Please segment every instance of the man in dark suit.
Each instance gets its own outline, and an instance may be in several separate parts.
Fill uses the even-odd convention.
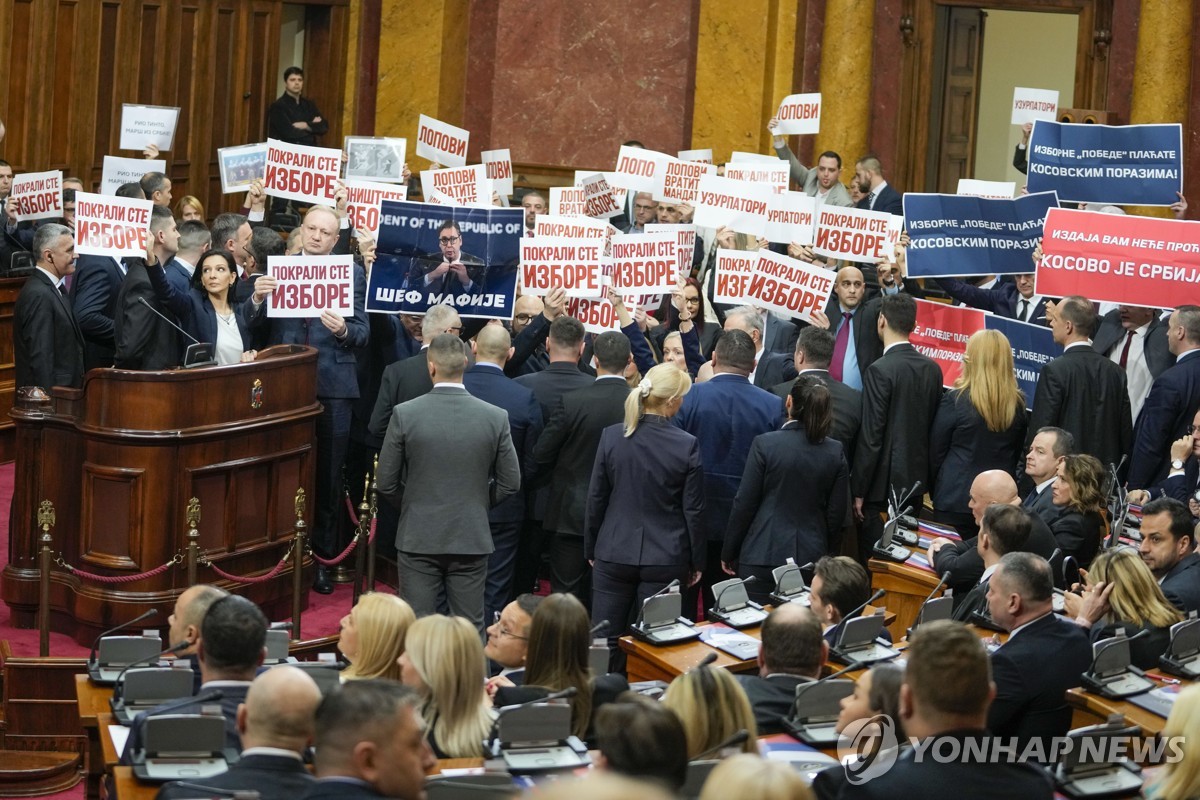
[[[39,386],[48,391],[52,386],[82,387],[84,371],[84,339],[76,323],[72,309],[61,288],[65,277],[75,270],[75,250],[73,237],[65,226],[49,223],[37,229],[33,241],[37,265],[19,293],[15,306],[13,320],[14,354],[16,387]]]
[[[243,705],[237,711],[236,724],[241,736],[242,750],[241,758],[226,773],[202,780],[202,785],[219,789],[257,791],[261,800],[295,800],[315,782],[303,763],[303,754],[313,739],[315,711],[322,698],[320,691],[311,677],[296,667],[281,665],[265,671],[252,682]],[[184,800],[195,796],[196,790],[170,782],[159,790],[156,800]]]
[[[189,290],[193,273],[203,256],[211,248],[211,234],[203,222],[196,220],[188,220],[178,224],[179,237],[177,251],[168,261],[164,271],[168,281],[178,292],[185,292]]]
[[[1035,432],[1046,426],[1058,426],[1073,434],[1077,452],[1095,455],[1105,466],[1118,464],[1130,451],[1132,443],[1132,418],[1125,371],[1094,349],[1089,341],[1096,331],[1097,317],[1091,302],[1080,296],[1069,296],[1056,306],[1048,303],[1047,310],[1055,340],[1064,347],[1064,353],[1044,366],[1039,376],[1030,421],[1028,443],[1032,442]]]
[[[989,581],[996,570],[1003,556],[1010,552],[1027,552],[1035,518],[1017,505],[996,503],[988,506],[981,516],[980,533],[973,541],[973,550],[983,568],[973,586],[960,590],[959,573],[954,573],[954,619],[968,623],[972,622],[976,613],[988,618],[987,594]]]
[[[186,644],[185,648],[176,653],[180,662],[189,662],[194,674],[193,694],[198,693],[202,680],[198,655],[200,634],[203,621],[210,606],[219,599],[229,594],[225,589],[209,584],[196,584],[183,591],[176,600],[171,614],[168,619],[168,641],[173,644]]]
[[[834,337],[828,330],[815,326],[808,326],[800,331],[796,344],[794,363],[798,375],[808,374],[822,379],[829,389],[832,401],[832,411],[833,421],[829,435],[842,443],[849,465],[853,468],[852,459],[861,422],[862,401],[861,392],[853,389],[830,375],[829,368],[834,346]],[[770,391],[784,401],[790,395],[795,379],[775,385]]]
[[[1089,668],[1092,658],[1092,648],[1087,632],[1074,622],[1057,618],[1052,609],[1053,584],[1050,566],[1046,560],[1029,553],[1013,552],[1004,556],[989,582],[988,605],[992,619],[1010,633],[1009,638],[992,656],[992,669],[996,692],[988,717],[988,729],[998,736],[1016,736],[1023,748],[1031,738],[1042,737],[1045,752],[1050,752],[1048,738],[1065,735],[1070,728],[1072,713],[1065,699],[1066,690],[1079,685],[1081,675]]]
[[[858,267],[846,266],[837,273],[834,290],[825,312],[828,330],[835,335],[829,370],[833,378],[858,391],[862,390],[862,377],[868,368],[881,354],[882,344],[876,331],[880,302],[878,298],[869,299],[863,273]],[[817,324],[823,324],[818,317]]]
[[[1161,372],[1156,378],[1136,420],[1128,483],[1130,489],[1142,488],[1159,483],[1167,476],[1170,460],[1167,456],[1172,443],[1184,435],[1194,413],[1200,406],[1200,305],[1183,305],[1170,314],[1166,335],[1169,351],[1175,358],[1175,364]]]
[[[542,431],[543,421],[540,407],[529,389],[518,384],[503,373],[504,365],[512,352],[510,335],[501,325],[486,325],[477,336],[475,344],[476,363],[463,376],[464,386],[471,395],[507,412],[511,438],[521,466],[521,488],[489,510],[489,521],[494,549],[489,558],[485,599],[485,622],[490,622],[507,602],[511,591],[521,524],[524,517],[527,487],[535,469],[534,448]]]
[[[395,406],[424,395],[433,388],[428,369],[427,344],[436,336],[446,333],[458,334],[462,328],[462,322],[456,310],[449,306],[439,305],[430,308],[422,320],[422,339],[424,343],[419,354],[388,365],[383,371],[380,388],[368,428],[370,434],[381,442],[391,418]]]
[[[774,319],[770,313],[764,315],[762,311],[752,306],[739,306],[728,311],[725,316],[723,331],[740,330],[750,336],[755,346],[755,363],[750,375],[750,380],[754,386],[764,389],[769,389],[781,382],[795,378],[795,370],[792,357],[795,339],[790,337],[779,327],[780,322],[776,320],[775,337],[781,340],[785,340],[787,345],[786,353],[773,351],[765,347],[765,341],[767,320]],[[790,323],[786,323],[793,331],[797,330]]]
[[[1014,275],[1012,281],[997,281],[991,288],[985,289],[956,278],[937,278],[937,284],[952,298],[968,306],[991,312],[1004,317],[1047,327],[1049,322],[1045,319],[1046,297],[1034,294],[1034,273]]]
[[[871,548],[880,537],[891,489],[907,490],[920,482],[924,488],[928,486],[929,436],[942,391],[942,374],[936,363],[916,351],[908,341],[916,324],[916,302],[907,294],[882,297],[877,330],[883,345],[883,355],[869,367],[864,375],[863,404],[863,423],[855,455],[852,488],[857,514],[864,521],[859,537],[859,558],[864,564],[870,556]],[[919,507],[923,490],[912,501]]]
[[[481,258],[462,251],[462,235],[458,223],[453,220],[445,220],[438,229],[439,253],[415,259],[409,278],[410,285],[431,297],[450,295],[480,290],[487,266]]]
[[[175,321],[173,316],[156,296],[147,273],[146,259],[127,259],[128,273],[119,290],[114,319],[115,350],[114,365],[120,369],[145,370],[164,370],[178,365],[180,350],[179,334],[167,320]],[[156,204],[152,208],[150,228],[153,263],[167,265],[178,249],[179,233],[173,216],[166,206]]]
[[[885,771],[877,770],[886,763],[873,762],[878,776],[871,778],[840,764],[817,774],[812,787],[819,800],[918,797],[924,800],[956,800],[963,797],[982,798],[1017,797],[1044,800],[1054,797],[1051,777],[1040,767],[1010,759],[992,759],[995,748],[989,741],[988,708],[994,691],[989,673],[987,650],[977,634],[958,622],[940,621],[922,625],[911,638],[899,701],[899,714],[905,735],[919,741],[953,741],[953,751],[962,755],[953,759],[931,757],[928,751],[918,760],[915,748],[881,755],[895,762]],[[895,746],[895,731],[889,728],[884,734],[885,745]],[[859,777],[851,784],[850,775]]]
[[[595,338],[593,350],[597,366],[597,377],[593,384],[565,393],[537,444],[534,454],[539,470],[548,473],[551,481],[544,520],[544,528],[552,534],[549,550],[550,589],[556,593],[572,593],[590,608],[591,597],[588,566],[583,547],[584,519],[588,490],[601,434],[605,428],[623,422],[625,402],[631,391],[622,376],[632,357],[629,338],[622,332],[608,331]]]
[[[1160,497],[1143,506],[1141,530],[1142,540],[1138,548],[1142,559],[1150,569],[1168,599],[1186,614],[1193,611],[1200,611],[1200,554],[1195,552],[1195,528],[1193,517],[1186,504],[1169,497]]]
[[[810,586],[810,607],[822,627],[825,640],[832,648],[841,632],[841,621],[863,613],[859,610],[868,600],[871,593],[871,581],[867,570],[853,559],[846,556],[824,556],[815,564],[813,577]],[[881,635],[890,642],[890,635],[885,629]]]
[[[875,155],[865,155],[856,162],[855,178],[864,197],[857,204],[856,208],[883,212],[899,216],[903,215],[902,196],[888,184],[883,175],[883,169],[880,161]]]
[[[1136,420],[1153,382],[1167,369],[1175,363],[1175,354],[1170,350],[1167,335],[1168,323],[1160,318],[1158,309],[1126,305],[1121,305],[1100,318],[1099,325],[1093,337],[1092,346],[1095,351],[1105,355],[1125,372],[1131,405],[1131,419]]]
[[[1066,456],[1075,452],[1075,438],[1070,432],[1058,427],[1050,426],[1035,430],[1025,461],[1025,474],[1034,486],[1023,500],[1023,507],[1041,518],[1048,525],[1052,525],[1064,511],[1064,507],[1054,506],[1051,488],[1056,479],[1058,469]]]
[[[351,681],[323,699],[316,712],[315,769],[317,780],[299,800],[377,800],[382,797],[397,800],[422,800],[425,796],[425,775],[436,766],[437,762],[426,736],[426,724],[418,710],[419,698],[413,689],[391,681],[374,679]]]
[[[783,318],[769,311],[761,311],[764,327],[762,340],[763,348],[766,352],[782,355],[787,359],[791,357],[794,352],[796,340],[800,330],[792,320]]]
[[[757,435],[778,429],[782,422],[782,408],[776,396],[750,384],[748,377],[754,366],[756,343],[743,329],[727,329],[718,342],[713,355],[714,376],[710,381],[694,385],[684,398],[680,411],[672,422],[698,439],[704,471],[705,503],[703,518],[708,542],[702,581],[705,607],[712,605],[711,585],[723,577],[720,561],[723,539],[751,445]]]
[[[784,604],[774,609],[763,623],[760,631],[762,643],[757,656],[758,671],[756,675],[736,675],[750,702],[760,736],[785,732],[781,721],[790,715],[795,701],[795,690],[798,685],[818,679],[828,656],[828,645],[822,637],[821,625],[810,610],[798,604]]]
[[[85,255],[79,257],[78,264],[71,286],[70,296],[75,317],[84,336],[85,364],[87,370],[113,366],[115,351],[115,326],[114,319],[119,291],[127,270],[124,264],[111,256]]]
[[[401,595],[419,616],[438,613],[443,595],[451,614],[469,619],[482,634],[488,556],[494,551],[487,510],[520,488],[520,466],[505,411],[469,395],[461,383],[467,362],[462,340],[450,333],[433,337],[427,351],[430,375],[434,386],[429,393],[394,407],[380,454],[377,476],[378,492],[400,509],[396,538]]]

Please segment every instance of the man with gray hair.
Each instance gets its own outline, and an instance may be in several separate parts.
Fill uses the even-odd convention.
[[[489,508],[520,489],[520,466],[505,411],[469,395],[462,382],[467,360],[463,342],[455,334],[443,333],[431,338],[427,354],[432,391],[393,408],[380,454],[377,476],[378,492],[400,510],[396,539],[400,593],[420,617],[440,612],[439,599],[444,597],[450,613],[470,620],[482,634],[487,561],[494,548],[488,517]]]
[[[796,371],[791,356],[795,336],[789,338],[784,332],[776,330],[772,332],[778,338],[785,339],[787,356],[781,352],[776,352],[766,347],[768,322],[774,319],[777,329],[781,323],[753,306],[743,305],[728,311],[725,316],[724,331],[740,330],[748,334],[755,344],[755,362],[749,376],[750,383],[760,388],[769,389],[784,381],[796,378]],[[794,330],[790,323],[785,323]]]
[[[19,293],[15,306],[13,324],[16,387],[38,386],[48,391],[52,386],[82,387],[84,371],[84,341],[63,287],[64,278],[75,270],[75,245],[69,229],[62,225],[49,222],[36,230],[33,242],[36,267]]]

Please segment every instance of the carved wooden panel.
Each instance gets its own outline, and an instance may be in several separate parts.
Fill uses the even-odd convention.
[[[86,461],[83,468],[81,515],[81,560],[103,567],[151,569],[159,564],[139,564],[143,532],[142,519],[144,470],[102,466]]]

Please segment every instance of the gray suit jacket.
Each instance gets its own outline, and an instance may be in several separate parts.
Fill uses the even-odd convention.
[[[442,385],[424,395],[395,406],[385,436],[378,467],[378,490],[400,510],[396,544],[399,551],[422,554],[485,555],[493,551],[487,509],[520,489],[520,464],[511,437],[506,411],[469,395],[464,389]]]
[[[815,197],[818,191],[818,176],[815,168],[808,168],[803,166],[786,144],[780,148],[776,148],[776,152],[779,157],[789,162],[791,179],[798,185],[805,194]],[[854,205],[848,190],[839,180],[830,190],[829,194],[825,201],[828,205],[843,207],[850,207]]]

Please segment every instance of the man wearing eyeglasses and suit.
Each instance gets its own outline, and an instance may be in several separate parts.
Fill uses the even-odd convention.
[[[438,230],[439,253],[426,256],[416,259],[409,280],[410,288],[418,289],[430,296],[463,294],[481,290],[486,266],[482,259],[462,251],[462,234],[458,224],[452,220],[443,221]]]

